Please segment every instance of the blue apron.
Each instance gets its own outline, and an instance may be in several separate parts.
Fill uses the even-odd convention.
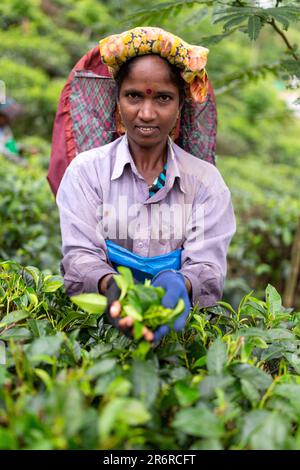
[[[106,240],[106,243],[109,259],[115,269],[119,266],[125,266],[131,269],[134,277],[137,281],[142,282],[146,279],[153,279],[151,278],[163,270],[170,269],[179,270],[181,267],[181,255],[182,249],[178,249],[163,255],[151,257],[145,257],[135,254],[128,250],[109,240]]]

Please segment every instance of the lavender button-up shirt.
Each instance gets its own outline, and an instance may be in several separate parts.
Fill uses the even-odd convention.
[[[57,203],[59,207],[63,258],[61,264],[61,270],[68,295],[74,295],[87,292],[98,292],[98,281],[107,274],[116,272],[108,258],[105,239],[108,239],[131,251],[144,257],[158,256],[182,247],[180,272],[191,281],[193,305],[208,306],[221,299],[226,271],[226,258],[228,246],[236,229],[235,218],[232,206],[230,192],[216,167],[191,155],[169,140],[168,147],[166,185],[150,198],[146,180],[139,174],[129,149],[126,135],[111,143],[79,154],[68,167],[61,182],[57,195]]]

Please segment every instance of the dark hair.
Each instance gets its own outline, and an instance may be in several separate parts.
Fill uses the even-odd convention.
[[[151,54],[154,55],[158,55],[161,59],[165,61],[169,68],[170,78],[173,84],[178,88],[179,94],[179,101],[180,105],[182,105],[186,96],[185,91],[186,84],[180,73],[180,69],[176,66],[172,64],[167,60],[163,58],[157,54]],[[129,74],[133,63],[140,57],[145,57],[143,56],[138,56],[126,61],[120,68],[115,78],[116,83],[117,87],[117,98],[119,98],[120,89],[122,84],[124,80]]]

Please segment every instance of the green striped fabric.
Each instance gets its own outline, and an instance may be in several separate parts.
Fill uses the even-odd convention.
[[[167,162],[164,166],[163,170],[153,183],[149,188],[149,197],[151,197],[165,185],[166,176],[167,164]]]

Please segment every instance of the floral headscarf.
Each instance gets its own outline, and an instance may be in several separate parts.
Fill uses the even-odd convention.
[[[207,61],[208,49],[200,46],[190,45],[178,37],[162,29],[153,27],[139,27],[103,39],[99,42],[100,52],[103,63],[107,65],[113,77],[115,77],[122,64],[134,57],[149,54],[157,54],[166,59],[172,64],[180,68],[182,77],[188,85],[191,98],[198,103],[202,103],[205,99],[207,93],[208,81],[207,75],[205,67]]]

